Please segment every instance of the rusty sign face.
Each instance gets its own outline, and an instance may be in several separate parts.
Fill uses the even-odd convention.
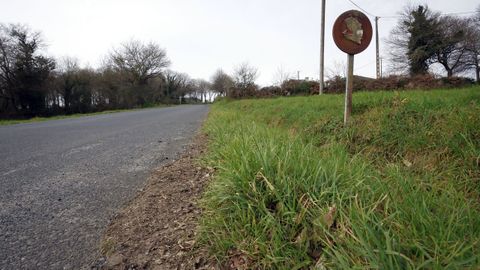
[[[361,12],[356,10],[350,10],[340,15],[334,23],[333,32],[333,37],[336,44],[343,52],[353,55],[362,52],[367,48],[371,41],[373,32],[371,23],[367,16]]]

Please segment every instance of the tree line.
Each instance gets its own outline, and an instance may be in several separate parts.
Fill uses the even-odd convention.
[[[473,72],[478,83],[480,80],[480,6],[478,7],[474,16],[466,17],[455,16],[454,14],[448,15],[443,15],[440,13],[432,10],[427,6],[407,6],[401,14],[400,19],[387,41],[390,48],[390,60],[395,70],[407,71],[411,76],[427,74],[433,65],[438,65],[442,67],[446,73],[448,77],[456,76],[473,71]]]
[[[0,25],[0,118],[44,116],[63,114],[83,113],[117,109],[124,109],[150,106],[161,103],[177,103],[205,101],[210,84],[203,80],[194,80],[186,74],[167,69],[171,63],[164,49],[155,43],[145,43],[135,40],[128,41],[111,50],[98,69],[80,67],[78,59],[67,57],[58,59],[45,55],[44,50],[45,46],[40,33],[31,30],[23,25]]]
[[[124,42],[109,52],[98,69],[80,67],[78,60],[67,57],[57,60],[45,54],[41,34],[21,25],[8,25],[0,24],[0,118],[44,116],[63,114],[83,113],[107,110],[146,107],[162,103],[170,104],[211,100],[216,96],[228,96],[233,98],[252,97],[284,96],[299,94],[310,94],[318,92],[318,82],[310,80],[295,80],[286,72],[279,70],[275,84],[263,88],[255,83],[259,75],[258,69],[246,63],[239,64],[231,75],[220,69],[213,75],[210,81],[190,78],[187,74],[170,70],[171,63],[164,49],[155,43],[145,43],[135,40]],[[404,70],[410,77],[394,77],[366,83],[366,88],[392,89],[415,88],[419,81],[421,86],[436,85],[439,82],[422,78],[416,82],[414,77],[430,74],[433,64],[444,68],[448,78],[472,72],[480,83],[480,5],[473,17],[462,17],[451,15],[443,15],[423,5],[406,7],[388,39],[390,59],[396,73]],[[335,93],[342,90],[345,78],[335,75],[326,82],[326,93]],[[458,85],[464,81],[454,80],[452,85]]]

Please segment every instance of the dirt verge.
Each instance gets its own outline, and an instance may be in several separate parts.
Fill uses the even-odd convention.
[[[203,250],[195,247],[196,231],[201,211],[197,203],[214,169],[204,168],[198,165],[197,158],[205,151],[206,143],[206,135],[198,135],[192,144],[181,158],[165,166],[158,168],[153,172],[144,188],[110,223],[101,242],[101,252],[104,257],[97,262],[93,269],[216,269],[214,261],[208,258],[207,253]]]

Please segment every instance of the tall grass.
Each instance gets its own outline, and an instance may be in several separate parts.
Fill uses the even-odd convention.
[[[480,267],[480,89],[474,88],[468,90],[390,93],[363,93],[354,95],[353,123],[347,129],[342,126],[342,96],[281,98],[270,100],[247,100],[214,104],[205,129],[211,138],[210,149],[204,161],[218,170],[203,200],[204,214],[201,227],[201,239],[221,262],[240,256],[248,268],[277,269],[451,269]]]

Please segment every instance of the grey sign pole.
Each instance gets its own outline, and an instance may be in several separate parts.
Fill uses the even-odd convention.
[[[379,38],[378,23],[379,17],[375,17],[375,24],[376,42],[376,73],[377,79],[381,78],[380,63],[379,43]]]
[[[364,51],[370,43],[372,38],[372,26],[367,16],[359,11],[351,10],[341,14],[334,23],[333,32],[333,37],[337,46],[348,55],[345,102],[344,125],[347,126],[352,112],[353,77],[354,61],[354,55]]]
[[[320,50],[320,72],[319,77],[320,75],[319,82],[319,94],[323,94],[324,90],[324,66],[325,58],[324,60],[325,42],[325,4],[326,0],[322,0],[322,4],[321,23],[321,38],[320,45],[321,43]]]
[[[354,55],[352,54],[348,54],[347,65],[347,73],[346,84],[345,105],[344,122],[345,126],[348,124],[352,110],[352,101],[353,85],[353,81],[354,59]]]

